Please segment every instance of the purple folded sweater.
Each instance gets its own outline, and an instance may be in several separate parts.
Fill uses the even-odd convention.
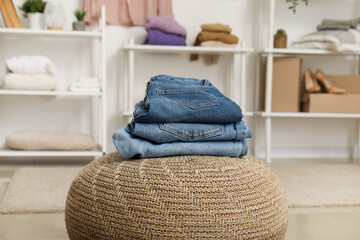
[[[186,35],[186,30],[184,27],[177,23],[175,19],[171,16],[153,16],[147,15],[147,21],[144,27],[148,30],[154,28],[159,29],[165,32],[180,35],[185,37]]]
[[[158,29],[149,29],[146,40],[145,40],[144,44],[155,45],[178,45],[182,46],[186,45],[185,41],[185,37],[174,34],[167,33],[162,31]]]

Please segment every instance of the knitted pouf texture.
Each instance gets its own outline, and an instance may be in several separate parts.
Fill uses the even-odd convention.
[[[104,156],[94,161],[84,168],[74,180],[69,191],[66,204],[65,216],[67,231],[71,240],[140,239],[284,239],[288,220],[288,208],[284,190],[278,179],[264,163],[250,155],[239,158],[204,156],[180,156],[131,160],[125,160],[116,152]]]

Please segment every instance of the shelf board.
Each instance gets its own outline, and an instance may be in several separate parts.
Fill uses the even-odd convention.
[[[141,52],[166,53],[248,53],[253,52],[253,48],[244,48],[236,47],[232,48],[216,47],[205,47],[183,46],[174,46],[152,45],[132,45],[126,44],[128,45],[124,45],[123,49],[126,50],[132,50]]]
[[[0,29],[0,36],[17,36],[36,37],[40,36],[53,37],[70,37],[91,38],[100,38],[103,34],[99,31],[67,31],[63,30],[59,31],[55,30],[41,30],[23,29],[1,28]]]
[[[316,49],[285,49],[276,48],[272,49],[266,49],[263,51],[261,53],[266,55],[271,53],[275,55],[328,55],[347,56],[356,56],[360,55],[360,52],[340,52],[328,50]]]
[[[280,117],[287,118],[360,118],[360,114],[358,113],[316,113],[296,112],[269,112],[271,113],[263,112],[255,112],[254,115],[256,116],[267,117],[271,117],[282,118]]]
[[[103,155],[103,152],[98,148],[88,151],[30,151],[12,150],[5,147],[1,147],[3,148],[0,148],[0,157],[94,157],[98,157]]]
[[[129,111],[126,111],[122,112],[123,116],[126,117],[131,117],[133,116],[133,112]],[[247,112],[243,113],[244,118],[245,117],[249,117],[254,116],[254,113],[252,112]]]
[[[22,90],[12,90],[0,89],[0,95],[23,95],[42,96],[101,96],[102,94],[102,92],[81,92],[61,91],[42,91]]]

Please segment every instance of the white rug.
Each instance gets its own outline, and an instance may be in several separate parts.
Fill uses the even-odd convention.
[[[360,165],[350,164],[296,164],[292,165],[287,165],[271,166],[272,169],[279,178],[285,189],[289,206],[290,207],[335,207],[360,206]]]
[[[80,167],[24,167],[16,170],[12,178],[3,198],[0,202],[0,213],[44,213],[63,212],[65,209],[65,204],[68,190],[73,180],[82,168]]]

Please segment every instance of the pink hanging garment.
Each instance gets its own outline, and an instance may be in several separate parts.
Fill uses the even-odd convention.
[[[146,22],[146,15],[161,16],[173,16],[172,7],[172,0],[84,0],[83,10],[87,13],[84,20],[88,25],[93,20],[97,21],[100,16],[101,6],[104,5],[106,6],[106,20],[107,24],[113,25],[130,26],[144,26]]]

